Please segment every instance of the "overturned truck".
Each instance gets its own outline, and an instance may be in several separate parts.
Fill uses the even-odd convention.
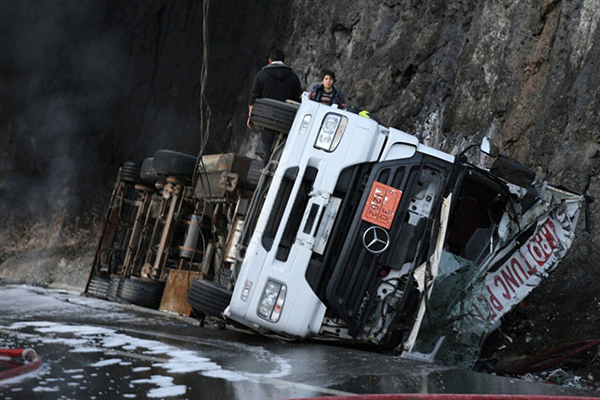
[[[262,99],[254,105],[252,123],[281,133],[270,162],[262,169],[258,161],[232,154],[199,156],[187,171],[176,176],[164,163],[153,173],[154,189],[143,189],[135,182],[132,202],[137,204],[137,220],[144,220],[135,231],[133,221],[121,245],[113,245],[117,234],[103,235],[88,286],[97,287],[99,278],[106,284],[153,285],[163,296],[152,304],[181,303],[199,315],[207,315],[260,332],[295,338],[318,338],[371,345],[409,357],[467,366],[473,365],[485,336],[499,326],[501,319],[554,269],[573,241],[577,220],[585,201],[584,195],[537,180],[534,172],[498,153],[485,138],[478,153],[472,147],[455,156],[421,144],[415,136],[383,126],[373,119],[305,99],[299,104]],[[120,248],[123,256],[112,262],[102,262],[103,247]],[[139,194],[151,191],[157,200],[142,200]],[[476,166],[490,160],[490,168]],[[160,192],[171,185],[169,194]]]

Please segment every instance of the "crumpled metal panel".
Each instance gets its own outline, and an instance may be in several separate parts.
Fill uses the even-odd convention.
[[[546,185],[540,192],[540,201],[523,213],[514,214],[507,211],[504,216],[496,243],[488,242],[494,249],[481,264],[444,251],[440,265],[440,270],[428,302],[428,318],[421,328],[415,351],[427,355],[444,336],[448,344],[444,364],[459,365],[470,368],[477,358],[482,343],[486,336],[501,324],[501,318],[518,304],[554,270],[572,244],[578,217],[584,201],[583,196]]]

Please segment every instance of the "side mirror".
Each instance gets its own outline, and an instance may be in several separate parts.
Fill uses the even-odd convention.
[[[499,149],[498,148],[488,137],[484,137],[482,140],[480,148],[482,152],[492,157],[498,157],[499,153]]]

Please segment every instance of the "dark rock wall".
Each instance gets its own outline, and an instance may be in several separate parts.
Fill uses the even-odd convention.
[[[199,96],[204,44],[203,33],[204,13],[201,2],[188,0],[169,2],[156,0],[148,2],[138,1],[110,11],[115,18],[110,22],[120,27],[124,50],[128,49],[128,92],[121,97],[122,106],[116,121],[114,141],[123,151],[125,157],[136,158],[151,156],[157,149],[164,148],[198,154],[202,133],[199,124],[200,101]],[[210,153],[232,150],[245,132],[232,128],[233,121],[247,100],[247,83],[262,64],[266,63],[268,47],[272,46],[279,22],[285,18],[284,2],[262,2],[253,0],[244,2],[211,2],[208,9],[207,83],[205,92],[210,111],[210,127],[211,137],[205,151]],[[235,121],[243,130],[245,119]]]
[[[100,198],[107,199],[110,193],[102,183],[112,184],[118,167],[125,161],[141,161],[162,147],[197,155],[202,137],[199,125],[199,92],[203,53],[203,3],[189,0],[166,1],[162,0],[124,2],[33,0],[18,6],[5,0],[0,5],[0,131],[0,210],[5,213],[46,214],[76,208],[71,214],[76,214]],[[288,15],[285,2],[248,1],[243,3],[213,2],[208,12],[208,80],[204,91],[211,110],[210,127],[211,137],[206,150],[210,153],[238,148],[245,135],[245,119],[248,84],[255,72],[266,63],[269,47],[280,41],[277,34]],[[101,191],[87,198],[91,188]]]
[[[319,70],[332,67],[338,75],[337,83],[351,103],[375,113],[384,123],[418,135],[425,143],[455,153],[486,135],[500,142],[504,151],[552,181],[600,198],[599,171],[600,156],[599,105],[600,0],[494,0],[490,1],[438,0],[323,1],[311,0],[265,1],[249,0],[240,2],[211,1],[209,11],[208,80],[204,91],[211,111],[207,153],[237,150],[251,155],[257,139],[245,127],[248,91],[255,73],[266,63],[268,51],[275,46],[283,48],[306,89],[320,80]],[[97,233],[118,165],[129,160],[140,161],[162,148],[197,154],[203,134],[199,125],[200,78],[203,56],[202,3],[189,0],[79,1],[36,0],[17,5],[4,0],[0,7],[0,211],[10,220],[24,214],[30,220],[52,219],[47,227],[0,222],[3,237],[11,238],[15,252],[26,227],[40,237],[26,242],[33,247],[82,229]],[[582,233],[564,269],[566,282],[573,282],[585,276],[597,276],[598,237]],[[592,204],[592,229],[600,222],[599,202]],[[6,249],[0,261],[11,258]]]
[[[41,284],[85,285],[89,266],[102,225],[118,168],[124,161],[141,161],[162,147],[197,155],[202,137],[199,125],[200,79],[203,56],[203,3],[187,0],[163,1],[34,0],[18,3],[0,0],[0,214],[0,242],[0,279]],[[210,153],[238,149],[245,136],[248,83],[257,70],[265,64],[270,46],[283,44],[278,34],[288,15],[286,1],[213,2],[208,11],[208,80],[204,91],[211,110],[210,125],[211,138],[205,149]],[[74,274],[63,267],[71,261],[82,271]]]
[[[338,84],[352,103],[375,112],[385,123],[418,135],[426,142],[449,151],[455,151],[487,134],[501,143],[504,152],[534,168],[542,175],[581,191],[597,191],[593,183],[597,158],[598,61],[599,46],[597,28],[600,12],[597,1],[574,2],[570,1],[408,1],[391,0],[367,3],[349,1],[329,2],[299,0],[293,2],[292,13],[295,17],[287,48],[294,58],[292,63],[308,83],[317,82],[320,68],[331,67],[338,72]],[[312,17],[312,26],[305,23]]]

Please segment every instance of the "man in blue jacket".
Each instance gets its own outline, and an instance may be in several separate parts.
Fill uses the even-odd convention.
[[[247,122],[248,128],[253,129],[250,121],[250,117],[254,103],[257,98],[269,98],[282,101],[290,99],[296,101],[300,101],[303,90],[299,79],[291,67],[284,64],[285,59],[285,55],[283,51],[277,49],[270,52],[269,64],[262,68],[256,75],[250,92],[249,105],[249,113]],[[265,129],[261,129],[261,134],[263,145],[263,165],[267,164],[271,156],[273,143],[275,136],[275,132]]]
[[[346,108],[346,101],[342,92],[334,86],[335,80],[335,73],[331,70],[326,69],[322,73],[322,83],[314,85],[311,89],[309,96],[310,99],[330,106],[334,104],[341,108]]]

